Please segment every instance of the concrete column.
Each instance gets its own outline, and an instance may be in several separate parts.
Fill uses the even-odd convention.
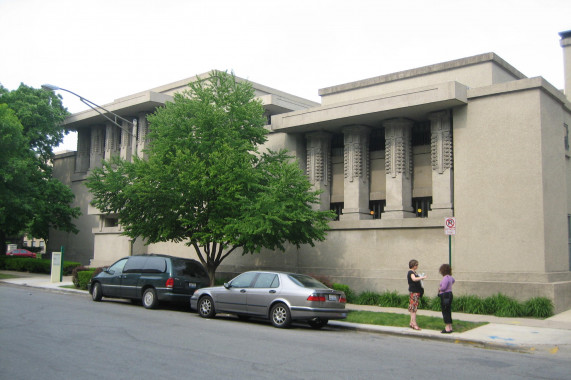
[[[138,121],[135,117],[132,122],[133,122],[131,141],[131,160],[136,156],[138,155],[138,143],[137,139],[138,131]]]
[[[344,137],[344,206],[340,220],[353,220],[372,219],[369,208],[369,199],[370,191],[369,178],[370,174],[369,161],[369,137],[370,131],[368,127],[362,126],[351,126],[343,129]]]
[[[412,133],[413,121],[405,119],[393,119],[383,123],[385,130],[385,162],[386,184],[386,206],[381,218],[388,219],[398,219],[411,217],[415,217],[412,206],[412,172],[413,168],[412,159]]]
[[[138,116],[138,123],[137,130],[138,128],[137,139],[137,150],[139,157],[147,159],[148,155],[144,151],[148,145],[148,139],[149,127],[148,122],[146,117],[148,113],[142,112]]]
[[[120,138],[121,130],[115,125],[109,122],[106,123],[105,146],[105,150],[104,159],[109,160],[114,155],[119,155]]]
[[[120,151],[120,156],[122,160],[130,161],[131,157],[132,149],[131,147],[132,143],[132,129],[131,125],[127,123],[122,121]]]
[[[91,130],[87,128],[82,128],[77,130],[77,152],[76,159],[75,172],[84,173],[89,169],[90,156],[91,134]]]
[[[431,211],[429,211],[429,217],[448,217],[453,216],[453,148],[450,113],[448,110],[429,114],[429,119],[431,123],[431,154],[432,176],[432,200]]]
[[[306,134],[307,147],[306,162],[306,172],[309,180],[312,185],[312,190],[321,190],[319,205],[311,205],[316,209],[324,211],[330,209],[331,197],[331,134],[324,132],[316,132]]]
[[[563,49],[564,65],[564,72],[565,94],[567,99],[571,101],[571,30],[560,32],[559,34],[561,38],[560,45]]]
[[[91,126],[91,133],[90,156],[90,168],[102,167],[101,162],[104,158],[105,132],[105,126],[101,125]]]

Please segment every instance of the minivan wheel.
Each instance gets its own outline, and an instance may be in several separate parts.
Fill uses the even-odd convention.
[[[209,296],[205,296],[201,298],[200,299],[198,303],[198,311],[200,316],[204,318],[213,318],[215,315],[215,311],[213,299]]]
[[[97,302],[101,301],[102,297],[102,291],[100,283],[97,282],[93,284],[92,289],[92,300]]]
[[[328,322],[328,320],[326,319],[319,318],[315,318],[310,320],[309,319],[308,323],[312,328],[316,329],[320,329],[325,326]]]
[[[274,327],[283,328],[288,328],[291,324],[291,315],[288,307],[283,303],[276,303],[271,309],[270,314],[270,318],[272,323]]]
[[[151,288],[149,288],[144,291],[142,301],[144,307],[148,309],[153,309],[157,307],[158,302],[155,289]]]

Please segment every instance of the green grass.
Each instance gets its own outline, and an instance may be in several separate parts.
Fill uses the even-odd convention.
[[[344,321],[348,322],[364,324],[378,325],[400,327],[409,327],[410,319],[410,315],[404,314],[364,311],[355,311],[351,310]],[[444,328],[444,324],[441,318],[417,315],[417,324],[423,329],[435,330],[439,331]],[[486,324],[487,322],[478,323],[472,322],[460,321],[456,320],[453,324],[454,332],[464,332]]]
[[[20,278],[21,276],[9,274],[6,274],[0,273],[0,279],[5,279]]]

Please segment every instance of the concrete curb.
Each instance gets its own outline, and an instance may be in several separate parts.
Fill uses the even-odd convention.
[[[438,331],[424,329],[420,331],[411,330],[407,328],[400,327],[369,325],[338,321],[330,321],[329,325],[338,328],[356,331],[360,331],[390,335],[418,339],[427,339],[440,341],[448,343],[462,344],[484,348],[507,350],[519,352],[532,352],[537,350],[533,347],[528,345],[515,344],[509,343],[491,342],[481,339],[464,338],[461,333],[443,334]]]

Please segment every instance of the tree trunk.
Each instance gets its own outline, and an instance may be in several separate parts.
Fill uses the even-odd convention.
[[[210,286],[214,286],[215,284],[215,275],[218,265],[210,263],[208,263],[206,267],[206,269],[210,279]]]
[[[0,255],[6,255],[7,250],[6,239],[6,235],[4,231],[2,230],[0,230],[0,250]]]

